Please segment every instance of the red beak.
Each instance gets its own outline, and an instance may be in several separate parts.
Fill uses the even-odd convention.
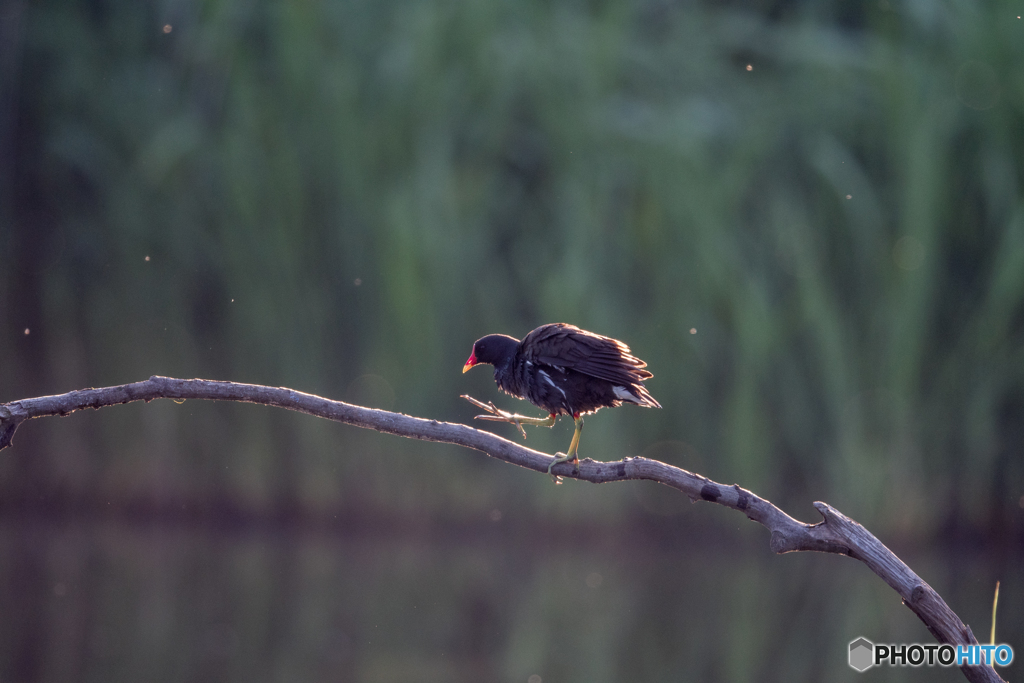
[[[477,364],[478,364],[475,354],[475,346],[473,351],[468,359],[464,365],[462,372],[464,373]]]

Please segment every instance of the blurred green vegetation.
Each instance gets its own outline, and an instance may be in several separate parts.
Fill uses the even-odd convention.
[[[810,501],[824,499],[867,526],[931,583],[978,633],[986,633],[993,584],[1003,580],[1000,638],[1024,650],[1021,586],[1024,575],[1024,24],[1019,3],[779,1],[258,2],[190,0],[156,3],[7,0],[0,24],[0,401],[168,375],[273,384],[436,419],[467,422],[475,412],[457,396],[498,397],[488,372],[459,373],[474,339],[495,331],[520,336],[539,324],[561,320],[627,341],[656,375],[648,385],[664,410],[614,409],[588,418],[580,453],[598,460],[645,454],[760,493],[804,521],[816,521]],[[0,461],[0,599],[0,680],[527,680],[814,680],[842,675],[850,639],[927,641],[922,625],[874,578],[836,557],[766,557],[766,536],[728,511],[688,505],[647,485],[564,486],[451,447],[400,440],[258,407],[161,402],[24,425]],[[530,433],[527,445],[552,452],[569,443],[570,424]],[[873,671],[884,680],[959,678],[959,671]],[[49,654],[62,637],[75,645],[56,660]],[[583,581],[604,576],[605,593]]]

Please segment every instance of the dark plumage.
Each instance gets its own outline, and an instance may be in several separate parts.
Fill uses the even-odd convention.
[[[604,407],[615,407],[627,402],[646,407],[661,407],[644,386],[643,381],[652,377],[644,362],[632,355],[628,346],[620,341],[586,331],[569,324],[555,323],[536,328],[521,341],[507,335],[488,335],[476,341],[471,355],[464,366],[463,372],[480,363],[493,364],[495,381],[501,390],[515,397],[527,400],[549,413],[549,418],[528,418],[506,413],[473,401],[493,414],[485,419],[546,426],[552,426],[558,415],[571,415],[576,422],[576,431],[567,455],[553,464],[575,457],[582,425],[582,416]]]
[[[641,382],[654,376],[645,369],[646,363],[631,355],[628,346],[617,340],[592,333],[562,322],[538,327],[520,341],[507,335],[489,335],[477,340],[464,370],[479,363],[493,364],[495,380],[501,390],[515,397],[527,400],[551,414],[576,416],[593,412],[603,407],[616,407],[626,402],[649,407],[661,407]]]

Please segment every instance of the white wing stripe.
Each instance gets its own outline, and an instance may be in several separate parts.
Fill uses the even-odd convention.
[[[539,370],[538,373],[542,379],[548,383],[551,386],[560,392],[563,398],[563,399],[567,399],[566,394],[564,390],[556,384],[553,381],[549,375],[543,370]]]

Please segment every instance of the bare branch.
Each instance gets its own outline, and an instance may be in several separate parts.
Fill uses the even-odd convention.
[[[860,561],[892,587],[940,643],[969,645],[978,642],[971,631],[926,582],[922,579],[865,528],[823,502],[813,503],[824,519],[815,525],[799,522],[768,501],[736,485],[724,486],[699,475],[653,460],[639,457],[610,462],[597,462],[585,457],[575,472],[569,462],[555,466],[552,473],[594,483],[645,479],[676,488],[694,501],[707,500],[739,511],[770,530],[770,547],[776,553],[815,551],[849,556]],[[16,429],[26,420],[39,417],[69,414],[77,410],[162,398],[237,401],[275,406],[343,423],[404,437],[454,444],[478,450],[494,458],[545,474],[553,457],[521,446],[498,436],[463,425],[430,420],[348,404],[285,388],[198,379],[186,380],[155,376],[148,380],[119,386],[84,390],[0,404],[0,450],[10,446]],[[964,675],[972,682],[997,682],[1002,680],[991,666],[961,666]]]

